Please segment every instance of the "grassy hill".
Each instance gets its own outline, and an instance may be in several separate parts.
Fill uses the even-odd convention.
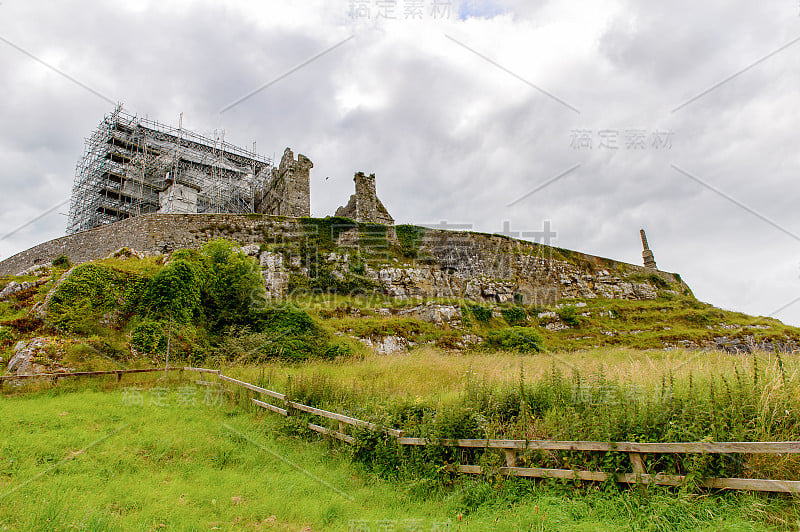
[[[226,374],[286,393],[293,400],[400,428],[414,436],[619,441],[790,441],[800,435],[800,331],[776,320],[721,310],[696,300],[688,290],[658,289],[656,300],[566,299],[548,305],[490,304],[458,299],[397,299],[357,286],[356,292],[302,293],[285,302],[267,299],[258,265],[230,242],[214,241],[199,249],[146,258],[127,252],[75,267],[62,260],[24,276],[0,278],[0,291],[11,286],[16,291],[0,303],[0,356],[3,369],[15,354],[26,353],[27,372],[96,370],[163,365],[168,351],[171,364],[225,368]],[[682,490],[505,479],[496,475],[475,480],[446,473],[444,465],[464,460],[491,465],[502,459],[494,451],[466,456],[439,448],[407,452],[370,433],[358,433],[352,449],[331,444],[305,429],[303,416],[286,421],[254,410],[247,396],[227,393],[208,397],[208,390],[187,380],[140,377],[118,384],[97,380],[53,384],[48,381],[6,384],[0,394],[0,426],[13,428],[0,433],[0,526],[9,529],[216,529],[351,530],[360,524],[378,531],[381,520],[400,529],[411,519],[426,530],[449,523],[450,529],[623,530],[794,530],[800,515],[798,500],[777,495],[708,494],[689,482]],[[648,456],[645,467],[695,478],[707,475],[800,480],[798,456],[746,457],[689,455],[683,459]],[[630,471],[625,454],[556,452],[523,455],[525,465]]]
[[[789,352],[800,350],[800,330],[771,319],[722,310],[696,300],[689,291],[659,290],[657,299],[640,301],[620,299],[565,299],[550,305],[489,304],[457,299],[396,299],[360,288],[353,293],[334,290],[327,294],[296,292],[286,302],[267,299],[255,260],[239,253],[234,245],[218,239],[197,251],[179,250],[170,255],[142,258],[123,252],[114,257],[73,267],[63,261],[25,276],[0,278],[0,291],[14,281],[28,287],[0,302],[0,356],[7,363],[17,342],[45,336],[50,343],[41,355],[40,365],[88,370],[122,365],[155,363],[164,356],[168,336],[174,360],[204,362],[211,357],[219,362],[257,362],[275,359],[330,358],[365,355],[372,349],[401,352],[419,345],[460,352],[499,350],[523,352],[563,352],[603,347],[713,349],[747,353],[756,348],[768,351]]]

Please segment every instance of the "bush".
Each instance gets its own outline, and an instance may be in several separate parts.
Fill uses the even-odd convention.
[[[246,325],[252,323],[254,310],[266,302],[266,294],[258,265],[254,259],[245,255],[232,243],[220,238],[204,245],[200,251],[201,270],[200,277],[200,298],[210,330],[217,332],[234,325]]]
[[[289,305],[282,305],[261,309],[254,312],[250,325],[230,327],[213,350],[213,355],[221,361],[232,361],[238,364],[257,363],[273,359],[301,361],[313,357],[329,357],[337,355],[329,350],[328,336],[305,311]]]
[[[400,253],[403,257],[413,259],[418,257],[419,253],[419,249],[425,230],[422,228],[410,225],[395,225],[395,231],[400,247]]]
[[[519,325],[524,325],[527,321],[527,312],[522,308],[516,306],[512,307],[506,308],[501,309],[501,313],[503,317],[508,324],[512,326]]]
[[[153,354],[162,351],[166,348],[166,339],[164,333],[162,324],[151,319],[143,319],[131,330],[131,345],[137,352],[145,354]]]
[[[577,327],[580,323],[577,313],[577,308],[573,305],[566,305],[557,310],[556,313],[561,320],[566,324],[572,327]]]
[[[486,344],[491,347],[498,348],[503,350],[524,353],[540,352],[542,348],[542,338],[536,329],[532,327],[525,327],[516,326],[491,332],[486,339]]]
[[[48,315],[52,324],[68,332],[89,334],[95,330],[100,316],[104,313],[119,309],[123,303],[127,276],[110,268],[101,265],[89,263],[76,267],[69,276],[61,284],[51,299]]]
[[[70,260],[65,254],[60,255],[52,261],[52,266],[56,268],[62,269],[66,269],[70,268],[72,264]]]
[[[491,319],[492,315],[492,310],[489,308],[477,305],[470,305],[466,308],[472,316],[479,322],[487,322]]]
[[[200,309],[200,281],[196,265],[184,259],[178,259],[171,262],[156,275],[148,284],[142,297],[142,305],[146,310],[146,314],[156,319],[169,318],[181,323],[188,323],[197,313]]]

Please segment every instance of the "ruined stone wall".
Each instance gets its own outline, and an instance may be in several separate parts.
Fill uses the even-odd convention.
[[[377,196],[375,181],[375,174],[371,174],[367,177],[363,172],[359,172],[354,175],[355,189],[355,194],[352,195],[347,205],[339,208],[336,212],[336,216],[346,217],[359,222],[370,223],[377,223],[385,225],[394,225],[394,220],[389,214],[385,207]]]
[[[299,221],[275,217],[255,215],[204,214],[146,214],[113,223],[80,233],[59,238],[40,244],[0,262],[0,275],[13,275],[34,265],[47,264],[60,255],[66,255],[74,265],[103,258],[124,246],[149,255],[167,253],[180,248],[196,249],[209,240],[216,238],[228,238],[244,245],[263,242],[265,233],[280,234],[290,238],[297,237],[300,231]]]
[[[279,166],[273,169],[268,175],[265,171],[259,176],[262,182],[262,198],[256,208],[256,212],[263,214],[297,217],[305,217],[310,216],[310,170],[314,164],[305,156],[299,153],[296,161],[292,149],[286,148],[283,155]]]
[[[651,276],[656,275],[668,283],[681,283],[680,279],[672,274],[634,265],[495,235],[427,230],[419,245],[420,261],[401,261],[389,257],[380,263],[367,263],[366,273],[378,283],[386,294],[400,298],[464,297],[480,301],[501,302],[515,300],[528,304],[547,304],[562,298],[588,298],[653,299],[657,297],[657,287]],[[193,214],[178,215],[148,214],[46,242],[0,262],[0,275],[13,275],[37,264],[47,264],[60,255],[66,255],[75,264],[103,258],[124,246],[148,255],[167,253],[180,248],[196,249],[213,238],[226,238],[248,247],[247,252],[260,260],[268,291],[274,298],[287,294],[289,274],[308,275],[301,256],[288,252],[260,251],[261,244],[288,249],[310,235],[300,219],[265,215]],[[350,254],[358,251],[350,248],[321,257],[344,275],[350,270]]]

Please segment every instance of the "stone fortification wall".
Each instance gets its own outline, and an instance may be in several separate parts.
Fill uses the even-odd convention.
[[[663,283],[683,285],[678,276],[638,266],[496,235],[432,230],[425,230],[419,242],[419,261],[388,257],[378,262],[368,261],[365,273],[375,280],[386,294],[396,297],[464,297],[477,300],[501,302],[515,300],[528,304],[548,303],[561,298],[590,298],[655,299]],[[302,219],[260,215],[149,214],[131,218],[88,231],[51,240],[0,262],[0,275],[14,275],[33,266],[48,264],[59,255],[65,255],[75,264],[103,258],[124,246],[148,255],[164,254],[180,248],[196,249],[209,240],[221,237],[238,242],[260,261],[268,291],[276,298],[284,295],[289,286],[288,280],[291,274],[307,275],[303,257],[291,250],[309,249],[296,244],[313,241],[308,227]],[[350,248],[322,255],[322,259],[346,275],[357,249]]]

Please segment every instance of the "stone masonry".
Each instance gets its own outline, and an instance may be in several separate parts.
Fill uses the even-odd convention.
[[[336,212],[336,216],[346,217],[359,222],[370,223],[376,223],[390,226],[394,224],[394,220],[389,214],[387,210],[377,196],[375,182],[375,174],[371,174],[367,177],[363,172],[359,172],[354,175],[355,187],[355,193],[351,196],[349,201],[346,206],[339,207]]]
[[[642,254],[645,268],[658,269],[655,261],[653,252],[649,248],[646,236],[644,229],[641,229],[640,232],[643,248],[643,252]]]
[[[685,286],[677,275],[575,252],[570,252],[496,235],[426,229],[419,245],[419,254],[426,259],[407,264],[389,258],[383,264],[369,264],[366,274],[373,278],[387,295],[399,298],[463,297],[480,301],[504,302],[513,300],[527,304],[547,304],[562,298],[581,298],[656,299],[658,290],[646,277],[655,274],[667,282]],[[225,238],[243,245],[260,262],[270,297],[287,296],[290,274],[306,275],[300,256],[259,250],[264,245],[292,246],[308,236],[301,219],[263,215],[191,214],[181,215],[149,214],[134,217],[88,231],[51,240],[0,262],[0,275],[14,275],[33,266],[47,264],[60,255],[66,255],[74,265],[103,258],[124,247],[149,255],[165,254],[180,248],[196,249],[213,238]],[[349,271],[351,250],[344,254],[334,253],[326,258],[334,269],[343,273]]]
[[[258,177],[262,184],[262,191],[261,198],[256,207],[256,213],[295,217],[305,217],[310,216],[310,169],[314,167],[312,161],[300,153],[295,161],[292,149],[286,147],[279,166],[275,168],[268,175],[266,168]]]

